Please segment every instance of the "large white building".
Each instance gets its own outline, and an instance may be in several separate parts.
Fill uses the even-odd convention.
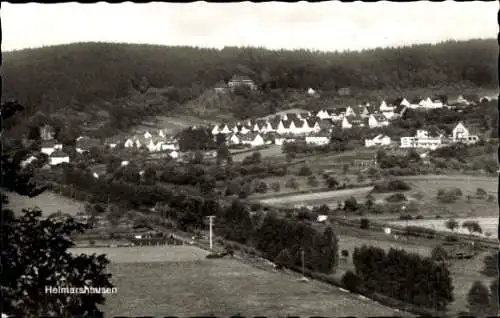
[[[372,139],[365,139],[365,147],[388,146],[391,144],[391,138],[388,136],[381,134],[379,135],[378,135]]]
[[[476,135],[471,135],[469,131],[464,125],[462,122],[459,122],[455,128],[453,129],[451,138],[452,142],[460,143],[471,144],[475,143],[479,141],[479,137]]]
[[[401,148],[422,148],[434,150],[441,146],[443,144],[441,136],[435,137],[429,135],[428,131],[424,130],[417,130],[416,136],[410,137],[401,137]]]

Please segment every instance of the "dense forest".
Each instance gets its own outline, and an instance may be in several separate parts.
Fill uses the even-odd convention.
[[[227,47],[221,50],[191,47],[173,47],[149,45],[99,43],[80,43],[8,52],[3,53],[3,99],[16,99],[27,107],[27,117],[39,111],[46,113],[77,111],[94,114],[99,110],[106,110],[108,116],[115,117],[121,114],[128,118],[134,115],[149,115],[158,112],[169,114],[180,112],[219,82],[228,80],[235,74],[250,76],[260,88],[254,96],[244,93],[229,97],[225,104],[234,104],[234,113],[247,109],[246,114],[236,114],[236,117],[247,117],[249,108],[258,113],[268,113],[290,99],[291,91],[304,91],[311,87],[322,92],[322,99],[337,95],[339,88],[349,87],[353,94],[374,90],[402,91],[419,88],[466,87],[496,87],[498,80],[497,71],[498,41],[492,40],[449,41],[434,45],[417,45],[399,48],[374,49],[355,52],[319,52],[304,50],[285,50],[275,51],[258,48]],[[197,108],[204,103],[199,101],[193,104]],[[264,104],[265,109],[255,109],[258,105]],[[127,122],[118,126],[128,126],[133,123]]]

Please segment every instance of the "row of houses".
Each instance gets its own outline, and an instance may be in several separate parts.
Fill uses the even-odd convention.
[[[459,122],[452,131],[451,135],[447,136],[441,133],[433,136],[429,131],[421,129],[422,130],[417,130],[415,136],[406,136],[400,137],[400,148],[418,148],[434,150],[440,147],[456,143],[471,144],[477,143],[480,140],[478,136],[471,134],[462,122]],[[393,145],[392,139],[386,135],[380,134],[372,139],[365,139],[365,147],[383,147]]]

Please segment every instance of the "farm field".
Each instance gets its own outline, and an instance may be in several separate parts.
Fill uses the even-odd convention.
[[[31,198],[14,193],[11,192],[7,193],[9,201],[8,207],[13,210],[16,215],[21,215],[22,209],[38,207],[43,211],[43,215],[47,216],[60,210],[62,212],[74,216],[79,212],[84,211],[84,203],[71,199],[49,191],[46,191],[38,196]]]
[[[363,201],[365,196],[374,188],[372,187],[366,187],[364,188],[347,189],[343,190],[327,191],[323,192],[306,194],[294,195],[282,197],[270,198],[262,200],[261,199],[261,203],[267,204],[280,205],[282,206],[300,204],[314,204],[319,205],[324,204],[329,205],[335,207],[338,201],[343,201],[349,197],[353,196],[359,201]]]
[[[498,183],[498,179],[493,177],[485,177],[462,175],[431,175],[427,176],[410,176],[400,177],[404,180],[412,187],[408,194],[414,194],[418,193],[423,195],[422,200],[423,205],[421,209],[421,215],[429,214],[436,215],[436,207],[441,207],[450,212],[447,213],[437,213],[444,217],[452,216],[459,217],[472,217],[476,216],[491,217],[498,215],[497,195]],[[440,188],[448,189],[451,188],[459,188],[463,193],[463,197],[458,199],[455,203],[443,204],[436,201],[436,194]],[[467,195],[475,196],[476,188],[482,188],[489,194],[494,196],[496,199],[490,202],[484,199],[474,198],[469,202],[467,200]]]
[[[482,217],[476,218],[454,218],[459,224],[459,228],[456,229],[455,232],[468,234],[469,232],[461,226],[464,221],[477,221],[481,227],[483,232],[482,236],[484,236],[484,233],[491,233],[491,238],[497,238],[498,234],[498,217],[494,218]],[[417,226],[434,229],[438,231],[451,231],[446,228],[445,224],[448,219],[434,219],[430,220],[419,220],[399,221],[395,221],[389,222],[390,224],[401,225]]]
[[[119,248],[109,254],[111,261],[109,268],[113,276],[112,280],[118,288],[117,294],[107,296],[107,301],[103,308],[107,317],[122,315],[147,315],[154,316],[175,315],[180,316],[211,315],[224,316],[240,314],[247,316],[263,315],[271,317],[287,316],[291,315],[308,316],[314,315],[329,316],[345,315],[354,316],[395,315],[397,311],[383,306],[372,301],[344,292],[337,288],[316,281],[301,282],[293,275],[262,270],[233,259],[217,259],[211,260],[203,259],[203,253],[194,252],[195,247],[156,247],[140,253],[132,248]],[[110,249],[85,249],[87,253],[110,251]]]
[[[269,147],[265,149],[255,150],[256,152],[260,152],[262,158],[269,157],[278,157],[282,156],[283,158],[284,154],[282,152],[281,146],[277,145],[269,145]],[[238,162],[242,161],[245,157],[250,156],[251,156],[253,152],[249,151],[244,153],[239,154],[235,154],[232,158],[234,162]]]
[[[176,133],[183,129],[190,127],[190,126],[202,123],[203,121],[197,118],[185,116],[167,117],[169,116],[158,116],[150,122],[144,122],[140,125],[133,128],[133,131],[137,133],[142,133],[149,130],[163,129],[165,133],[170,134]]]

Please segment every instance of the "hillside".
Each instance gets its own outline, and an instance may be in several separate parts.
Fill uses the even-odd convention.
[[[359,52],[331,53],[296,50],[273,51],[255,48],[225,48],[221,50],[189,47],[174,47],[147,45],[98,43],[79,43],[3,53],[3,99],[17,99],[27,107],[26,117],[39,112],[55,116],[80,126],[85,125],[90,128],[126,129],[141,122],[149,116],[163,115],[172,117],[183,115],[208,119],[212,118],[262,116],[285,108],[305,108],[310,109],[379,96],[392,96],[404,92],[428,88],[433,90],[495,87],[497,83],[498,44],[492,40],[451,41],[435,45],[417,45],[409,47],[367,50]],[[248,75],[260,88],[258,92],[225,95],[215,94],[212,89],[219,81],[226,81],[234,74]],[[321,90],[321,98],[308,98],[304,92],[310,87]],[[352,93],[351,97],[339,97],[336,93],[340,87],[349,87]]]

